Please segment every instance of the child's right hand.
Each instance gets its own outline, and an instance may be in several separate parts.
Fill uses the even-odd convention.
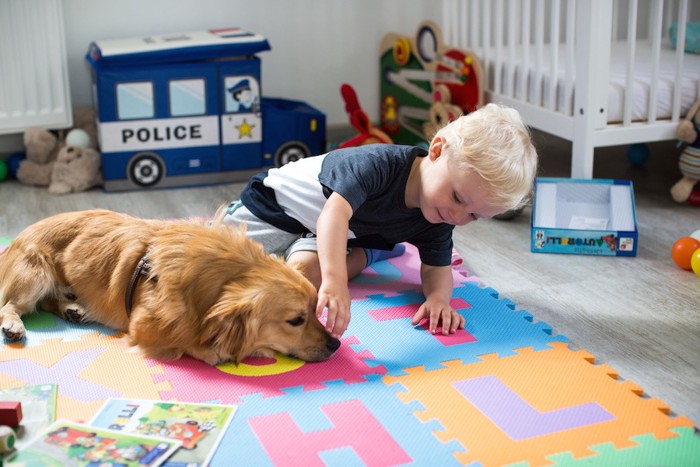
[[[334,284],[330,281],[323,281],[319,289],[318,296],[318,302],[316,312],[317,317],[321,318],[324,308],[327,308],[327,315],[326,328],[331,335],[336,338],[340,338],[347,328],[350,321],[350,304],[351,302],[349,290],[347,284]]]

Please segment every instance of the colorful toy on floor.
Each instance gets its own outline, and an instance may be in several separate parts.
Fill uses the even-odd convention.
[[[0,425],[6,425],[11,427],[18,426],[23,417],[22,413],[22,409],[21,402],[17,401],[0,401]]]
[[[383,38],[380,49],[380,61],[381,127],[396,143],[417,145],[432,137],[436,129],[463,114],[468,113],[483,105],[483,72],[479,61],[475,54],[443,43],[441,29],[430,20],[419,24],[415,37],[408,37],[389,33]]]
[[[636,143],[629,146],[627,150],[627,157],[629,161],[633,166],[642,167],[646,164],[650,156],[650,150],[648,145],[643,143]]]
[[[680,122],[677,128],[676,135],[680,143],[687,143],[679,158],[679,168],[683,177],[671,187],[671,195],[675,202],[682,203],[688,201],[694,190],[694,186],[700,179],[700,100],[697,100],[693,105],[683,121]]]
[[[291,161],[326,152],[325,114],[303,102],[261,97],[261,63],[257,54],[271,48],[266,38],[237,27],[168,35],[95,41],[91,45],[85,58],[91,66],[103,165],[104,190],[112,191],[200,185],[246,180],[264,167],[279,166]]]
[[[4,181],[7,177],[9,172],[8,164],[4,160],[0,159],[0,182]]]
[[[0,454],[3,454],[9,452],[14,449],[15,442],[16,438],[15,432],[8,426],[0,425]]]
[[[688,199],[688,203],[694,206],[700,207],[700,188],[694,188],[690,195]]]
[[[696,275],[700,276],[700,248],[699,248],[692,254],[691,259],[691,268]]]
[[[345,109],[348,114],[351,125],[357,130],[359,134],[339,144],[337,148],[341,148],[380,143],[393,144],[392,139],[384,132],[373,125],[365,111],[361,107],[355,91],[349,84],[342,84],[340,89],[345,105]]]
[[[19,166],[22,161],[26,159],[25,153],[21,152],[17,152],[12,154],[8,157],[7,162],[9,172],[9,176],[12,180],[17,178],[17,173]]]
[[[690,236],[681,238],[674,243],[672,250],[672,256],[675,263],[681,268],[689,271],[692,269],[691,260],[695,252],[700,249],[700,241]]]

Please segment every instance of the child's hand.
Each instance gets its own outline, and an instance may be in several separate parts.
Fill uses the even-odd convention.
[[[454,310],[448,303],[441,300],[432,300],[428,299],[421,306],[418,311],[414,316],[412,320],[412,325],[418,325],[424,318],[429,318],[429,331],[434,335],[437,331],[438,324],[441,324],[443,335],[451,334],[455,333],[458,329],[464,329],[465,322],[465,318]]]
[[[326,328],[334,338],[340,338],[347,328],[350,321],[350,295],[347,284],[333,284],[332,282],[324,281],[319,288],[318,301],[316,312],[317,317],[321,317],[325,307],[328,311],[327,315]]]

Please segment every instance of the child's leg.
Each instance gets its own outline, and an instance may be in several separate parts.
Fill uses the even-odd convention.
[[[250,239],[262,244],[267,253],[279,254],[283,254],[286,249],[299,238],[299,234],[290,233],[277,228],[258,218],[251,212],[239,201],[238,201],[218,210],[216,219],[226,225],[234,227],[246,226],[246,236]]]
[[[366,256],[366,262],[365,267],[369,266],[374,263],[379,261],[396,257],[403,255],[405,251],[405,245],[400,243],[396,244],[392,250],[364,249],[364,252]]]

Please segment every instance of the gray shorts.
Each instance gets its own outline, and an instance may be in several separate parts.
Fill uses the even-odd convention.
[[[296,234],[287,232],[276,227],[258,218],[239,200],[231,203],[224,212],[223,222],[228,225],[233,225],[237,226],[245,224],[247,237],[263,245],[266,252],[284,257],[286,261],[295,251],[317,251],[317,245],[316,236],[310,233],[304,234]]]

